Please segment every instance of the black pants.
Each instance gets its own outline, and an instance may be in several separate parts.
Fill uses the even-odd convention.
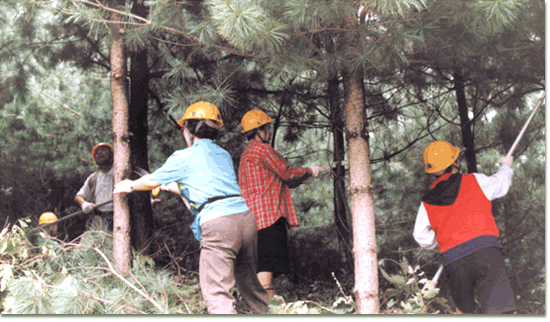
[[[268,272],[284,274],[289,272],[289,257],[287,235],[287,219],[281,216],[274,224],[258,231],[258,272]]]
[[[476,294],[481,307],[479,313],[488,314],[495,314],[504,313],[516,310],[514,298],[506,273],[505,263],[500,249],[495,247],[489,247],[478,251],[445,266],[445,270],[452,293],[453,300],[461,312],[466,313],[475,313],[477,305],[474,299]]]

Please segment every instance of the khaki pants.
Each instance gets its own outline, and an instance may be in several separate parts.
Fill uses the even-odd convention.
[[[199,273],[201,290],[208,309],[209,314],[237,314],[234,307],[235,299],[229,291],[236,285],[241,295],[256,313],[265,313],[268,308],[267,294],[258,279],[256,270],[257,264],[257,238],[256,221],[251,211],[238,214],[223,216],[204,223],[201,228],[202,232]]]

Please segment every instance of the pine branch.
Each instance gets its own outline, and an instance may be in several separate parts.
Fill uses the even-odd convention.
[[[40,91],[33,87],[31,87],[36,93],[44,96],[48,98],[61,107],[80,117],[82,117],[82,115],[76,111],[75,111],[68,107],[55,100],[55,99],[48,95]]]
[[[145,298],[152,304],[160,311],[164,314],[168,314],[170,313],[163,308],[153,299],[147,294],[139,289],[127,280],[120,274],[116,271],[108,259],[98,248],[94,247],[92,249],[98,253],[105,261],[109,268],[108,270],[114,275]]]
[[[138,23],[128,22],[124,22],[124,24],[134,26],[152,26],[154,22],[138,15],[122,11],[108,7],[104,5],[97,0],[93,2],[86,0],[74,0],[79,2],[105,10],[111,12],[115,13],[121,16],[126,16],[126,17],[135,19],[142,22],[142,24]],[[156,26],[160,29],[179,35],[183,36],[188,39],[194,42],[195,46],[201,44],[199,39],[189,34],[184,31],[175,29],[167,26]],[[224,46],[216,45],[215,47],[221,50],[240,56],[247,57],[251,57],[251,56],[239,51],[234,48]],[[114,21],[103,19],[101,20],[87,17],[88,20],[96,22],[111,24],[120,24],[120,21]],[[169,41],[156,37],[153,38],[157,40],[168,43],[170,43]]]
[[[87,36],[87,34],[80,24],[76,24],[78,30],[89,45],[90,45],[94,48],[96,53],[102,58],[102,60],[106,62],[105,64],[98,61],[94,61],[94,63],[108,70],[110,70],[110,61],[109,57],[104,55],[101,51],[99,47],[91,38]]]
[[[122,305],[116,303],[111,301],[99,298],[88,293],[80,290],[79,295],[82,296],[87,297],[97,301],[103,302],[119,308],[118,310],[112,313],[112,314],[116,314],[120,309],[127,309],[127,310],[142,314],[147,314],[147,313],[137,309]],[[81,314],[85,313],[87,309],[87,304],[86,306],[82,313]]]
[[[77,0],[75,1],[79,2],[102,9],[103,10],[109,11],[115,13],[119,15],[130,17],[143,22],[147,24],[148,25],[152,24],[151,23],[150,21],[138,15],[127,13],[108,7],[107,7],[101,3],[97,0],[95,2],[95,3],[90,1],[84,0]],[[112,21],[109,23],[115,23],[119,25],[120,21]]]

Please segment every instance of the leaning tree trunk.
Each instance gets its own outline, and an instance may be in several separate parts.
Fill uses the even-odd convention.
[[[362,314],[379,314],[378,287],[378,277],[377,254],[373,192],[371,181],[370,161],[368,139],[368,132],[364,102],[363,78],[360,70],[352,72],[345,72],[343,76],[344,82],[346,122],[346,135],[348,146],[350,180],[349,189],[351,201],[353,246],[355,273],[355,281],[354,294],[358,312]]]
[[[477,172],[477,163],[475,151],[474,136],[472,132],[472,122],[468,115],[468,107],[465,93],[464,82],[464,78],[460,71],[454,71],[454,85],[458,107],[460,120],[463,144],[466,150],[465,155],[467,162],[468,173],[473,173]]]
[[[117,183],[129,177],[131,171],[130,166],[130,147],[129,143],[130,139],[128,124],[129,115],[128,112],[128,96],[127,77],[126,56],[122,36],[124,31],[121,24],[114,23],[111,28],[110,54],[111,74],[111,85],[113,108],[113,114],[112,118],[114,149],[115,153],[114,158],[114,182]],[[131,267],[130,236],[130,228],[128,198],[125,194],[118,194],[113,196],[114,217],[113,234],[114,238],[113,242],[114,260],[120,271],[124,273],[129,271]],[[119,21],[120,17],[112,11],[111,16],[111,21]],[[118,1],[113,1],[113,7],[117,7]]]

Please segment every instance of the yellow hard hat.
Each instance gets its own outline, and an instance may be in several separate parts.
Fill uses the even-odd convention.
[[[242,133],[245,133],[249,131],[260,127],[273,121],[266,113],[260,110],[251,110],[244,115],[241,122],[242,129]]]
[[[218,109],[213,104],[206,102],[200,101],[191,105],[186,111],[183,117],[176,123],[183,128],[184,121],[191,119],[198,119],[211,120],[218,124],[218,128],[223,127],[223,121],[220,113]]]
[[[95,153],[98,148],[103,147],[109,147],[113,153],[114,151],[114,150],[113,146],[107,143],[98,143],[92,150],[92,157],[95,163]]]
[[[41,225],[52,222],[53,222],[59,219],[57,217],[54,213],[50,212],[46,212],[42,214],[39,219],[39,225]]]
[[[436,173],[444,170],[454,163],[458,157],[460,153],[460,148],[454,146],[447,142],[442,140],[438,140],[431,143],[427,146],[425,150],[423,155],[425,166],[425,171],[428,173]]]

